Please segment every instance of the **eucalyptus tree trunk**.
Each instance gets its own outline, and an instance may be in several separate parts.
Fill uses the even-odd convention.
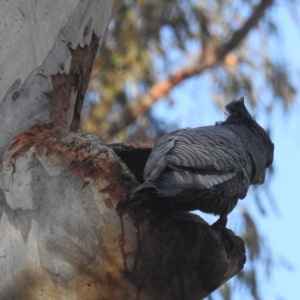
[[[121,3],[117,0],[80,0],[64,1],[31,0],[23,1],[11,0],[2,2],[0,13],[0,221],[0,300],[61,299],[87,300],[122,299],[156,300],[163,299],[202,299],[242,269],[245,259],[243,242],[231,232],[216,232],[198,216],[189,213],[175,214],[162,211],[156,205],[133,207],[122,203],[137,184],[151,148],[133,145],[105,145],[95,135],[79,133],[80,114],[93,62],[110,20]]]

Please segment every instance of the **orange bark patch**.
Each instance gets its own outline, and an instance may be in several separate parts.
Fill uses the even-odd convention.
[[[46,156],[55,155],[63,168],[68,168],[76,175],[83,178],[91,178],[94,182],[101,178],[110,184],[99,192],[107,192],[113,199],[124,200],[133,187],[133,183],[132,178],[126,168],[122,167],[117,156],[113,159],[113,154],[108,155],[108,151],[113,151],[103,145],[99,148],[100,154],[89,153],[92,141],[87,141],[83,138],[82,143],[80,138],[85,136],[82,134],[74,135],[72,138],[63,136],[61,132],[54,130],[54,126],[50,124],[45,125],[37,124],[25,132],[18,135],[8,149],[13,151],[12,158],[16,159],[20,157],[32,147],[37,154],[41,156],[46,155]],[[102,157],[100,149],[103,149],[105,155]],[[106,203],[107,206],[112,206],[113,204]],[[96,136],[94,140],[98,143]],[[83,187],[85,186],[83,181]]]
[[[20,134],[16,136],[14,140],[11,144],[8,150],[12,150],[16,149],[16,150],[13,155],[14,160],[15,159],[21,156],[33,146],[40,146],[44,144],[46,142],[50,140],[57,139],[57,134],[60,135],[58,132],[54,133],[52,130],[54,127],[52,123],[48,124],[44,124],[44,125],[39,123],[30,128],[29,130]]]
[[[115,207],[114,206],[111,200],[112,199],[106,199],[104,202],[107,208],[111,209]]]
[[[70,43],[68,47],[72,56],[70,68],[68,72],[58,73],[51,76],[53,90],[45,92],[45,95],[49,100],[52,105],[52,111],[50,115],[51,120],[58,126],[68,130],[68,111],[73,108],[73,104],[71,108],[71,100],[72,95],[75,95],[76,99],[74,107],[73,118],[70,128],[70,130],[75,132],[79,129],[80,121],[80,115],[85,93],[87,89],[91,71],[93,64],[99,45],[100,38],[93,32],[90,44],[83,47],[79,45],[73,50]],[[61,64],[61,70],[64,71],[64,66]]]

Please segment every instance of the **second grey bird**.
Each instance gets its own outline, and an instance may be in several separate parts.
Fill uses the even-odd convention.
[[[266,169],[272,164],[273,159],[274,145],[266,132],[251,116],[245,107],[243,98],[228,104],[226,108],[227,119],[223,122],[216,123],[216,125],[196,128],[188,128],[175,131],[165,135],[157,141],[147,162],[144,172],[144,183],[133,191],[133,195],[144,193],[155,194],[161,199],[176,211],[186,211],[197,210],[221,216],[215,224],[219,228],[227,225],[227,216],[235,207],[239,199],[245,198],[250,184],[262,184],[265,180]]]

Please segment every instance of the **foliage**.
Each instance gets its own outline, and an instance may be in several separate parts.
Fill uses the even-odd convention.
[[[127,0],[119,10],[109,28],[94,67],[82,120],[82,130],[97,133],[105,142],[120,141],[154,141],[163,131],[171,129],[167,115],[165,119],[157,118],[152,112],[154,104],[160,99],[174,106],[178,105],[177,93],[183,88],[177,86],[184,81],[190,81],[197,91],[193,100],[187,103],[192,107],[199,105],[199,95],[204,85],[208,87],[210,100],[218,107],[223,108],[227,102],[244,95],[253,111],[265,114],[271,113],[275,103],[282,103],[286,110],[293,101],[297,91],[289,75],[289,71],[282,58],[278,59],[270,54],[275,42],[280,41],[280,29],[271,11],[277,4],[270,0],[253,1],[229,0],[222,1],[218,0],[171,0],[167,1],[151,0]],[[269,268],[271,255],[264,256],[263,251],[269,251],[262,242],[260,233],[247,208],[240,215],[245,230],[240,232],[246,242],[249,262],[246,269],[234,280],[240,285],[245,285],[254,299],[260,299],[259,284],[257,280],[258,262]],[[224,299],[228,299],[238,284],[227,284],[219,290]],[[257,15],[261,22],[257,24],[250,18],[262,9],[267,10],[265,14]],[[258,196],[258,208],[263,214],[265,210]],[[248,20],[251,31],[242,32]],[[225,46],[228,51],[220,55]],[[186,95],[186,90],[180,92]],[[288,5],[294,4],[289,0]]]

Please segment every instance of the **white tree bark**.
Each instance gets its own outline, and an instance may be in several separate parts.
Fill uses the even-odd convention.
[[[109,22],[119,4],[120,0],[85,1],[77,0],[68,1],[30,0],[25,1],[11,0],[1,4],[0,16],[1,20],[0,51],[0,100],[1,106],[0,115],[1,123],[0,132],[1,136],[0,147],[2,154],[14,136],[36,124],[37,121],[44,122],[57,121],[66,132],[72,125],[74,109],[80,97],[84,97],[85,90],[89,77],[89,72],[91,67],[90,60],[93,62],[95,54],[101,44]],[[86,56],[86,61],[80,63],[81,58]],[[68,89],[64,89],[66,85],[70,85]],[[63,110],[59,109],[63,105]]]
[[[0,14],[0,221],[0,300],[17,299],[81,299],[125,299],[201,299],[234,275],[242,268],[245,259],[243,244],[240,239],[232,235],[231,246],[226,241],[226,237],[210,228],[202,219],[190,214],[166,214],[157,207],[139,208],[118,207],[137,183],[129,167],[136,175],[144,165],[138,160],[147,156],[142,148],[120,145],[108,147],[92,135],[76,133],[79,127],[80,113],[93,61],[111,18],[120,4],[120,0],[76,0],[68,1],[31,0],[23,1],[12,0],[2,3]]]

